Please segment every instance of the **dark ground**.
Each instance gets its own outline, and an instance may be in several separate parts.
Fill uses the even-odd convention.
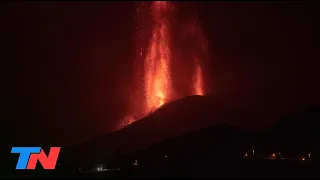
[[[176,118],[176,122],[185,120],[181,122],[189,123],[198,117],[199,111],[207,115],[212,114],[212,110],[203,110],[202,106],[210,104],[218,110],[222,118],[228,113],[230,118],[243,118],[236,114],[230,115],[231,111],[224,109],[217,103],[209,102],[207,98],[192,97],[169,105],[158,111],[148,118],[139,121],[122,130],[94,139],[88,143],[61,151],[56,170],[41,172],[40,167],[35,171],[12,171],[15,176],[30,177],[34,176],[65,177],[319,177],[319,138],[318,126],[316,122],[319,118],[319,111],[313,107],[304,108],[287,115],[275,127],[256,132],[251,132],[238,128],[227,123],[220,123],[209,128],[204,128],[168,138],[164,136],[161,141],[140,149],[135,146],[128,146],[145,140],[132,136],[143,132],[143,127],[149,127],[148,132],[143,136],[155,136],[150,123],[158,129],[165,128],[159,126],[167,124],[160,120],[167,117],[170,121]],[[96,172],[87,173],[102,163],[106,169],[115,168],[120,168],[120,171]],[[282,159],[270,160],[265,158],[274,153],[280,153],[288,159]],[[127,147],[136,147],[135,151],[129,152],[122,151]],[[186,103],[197,104],[197,108],[189,108]],[[174,115],[170,114],[171,109],[175,112],[189,112]],[[139,166],[131,165],[135,160],[139,161]],[[250,157],[254,148],[256,156]],[[122,137],[125,141],[119,142],[114,140],[121,140]],[[311,159],[306,155],[311,152]],[[159,140],[160,136],[152,140]],[[243,156],[247,152],[249,157]],[[14,166],[17,161],[12,161]],[[306,160],[302,161],[303,156]],[[127,141],[131,139],[136,141]]]
[[[218,155],[215,158],[211,157],[204,159],[198,158],[200,159],[185,157],[185,160],[180,159],[179,161],[168,159],[163,158],[164,161],[151,164],[143,164],[138,167],[122,167],[121,171],[105,172],[79,173],[74,169],[61,169],[57,168],[54,172],[44,172],[40,175],[39,171],[35,172],[23,172],[16,174],[17,176],[30,177],[132,177],[130,178],[137,177],[319,177],[316,163],[311,161],[297,162],[299,161],[294,162],[281,160],[269,160],[247,159],[233,159],[223,158]]]

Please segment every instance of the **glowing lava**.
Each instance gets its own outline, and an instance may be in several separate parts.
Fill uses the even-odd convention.
[[[133,116],[125,116],[118,128],[120,128],[128,125],[134,122],[135,120]]]
[[[152,14],[154,22],[154,26],[153,30],[152,35],[148,49],[144,62],[144,69],[145,75],[144,79],[145,91],[145,98],[146,102],[145,109],[145,113],[149,113],[152,112],[166,102],[167,102],[170,96],[171,88],[170,67],[171,55],[169,45],[170,41],[169,30],[169,24],[167,16],[169,12],[170,8],[170,3],[162,1],[153,2],[152,7]]]
[[[203,80],[203,75],[201,67],[199,64],[196,64],[195,72],[193,80],[193,90],[195,95],[204,95]],[[198,62],[198,60],[195,61]]]
[[[188,31],[188,35],[192,37],[192,41],[195,45],[196,46],[191,46],[191,49],[189,50],[192,54],[191,53],[191,57],[195,57],[193,59],[195,67],[194,69],[193,82],[193,95],[204,95],[205,93],[204,86],[204,82],[203,71],[201,65],[202,65],[204,60],[208,59],[207,43],[206,39],[203,33],[202,32],[197,20],[196,18],[191,21],[188,21],[188,25],[187,27]]]
[[[201,30],[196,18],[182,20],[175,19],[175,13],[171,13],[176,9],[173,2],[157,1],[149,4],[144,2],[139,3],[136,10],[137,14],[135,18],[138,22],[136,28],[136,39],[137,65],[135,70],[138,75],[137,82],[137,89],[139,94],[135,94],[131,107],[130,115],[123,118],[117,129],[122,128],[148,115],[153,112],[164,104],[178,98],[182,98],[189,95],[205,95],[203,68],[204,62],[207,58],[207,44],[206,39]],[[171,62],[178,62],[179,66],[175,65]],[[181,79],[178,74],[184,74]],[[174,49],[170,46],[174,45]],[[184,73],[186,71],[189,73]]]

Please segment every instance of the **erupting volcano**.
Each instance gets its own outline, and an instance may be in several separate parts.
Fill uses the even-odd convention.
[[[141,95],[136,95],[134,101],[134,109],[130,116],[126,116],[122,122],[119,128],[123,127],[137,120],[150,114],[167,102],[187,96],[194,95],[205,95],[204,87],[203,62],[207,57],[206,40],[195,18],[188,19],[180,22],[182,24],[177,24],[179,17],[173,16],[177,6],[173,2],[157,1],[150,4],[142,2],[138,5],[136,18],[138,23],[136,28],[137,42],[137,59],[139,66],[137,69],[142,69],[139,86],[143,86],[143,88],[139,87]],[[179,67],[173,70],[173,62],[179,62]],[[181,83],[180,90],[175,88],[175,82]],[[175,51],[182,52],[179,56]],[[181,78],[176,78],[179,73]],[[183,89],[184,93],[178,92]],[[173,49],[173,45],[178,46]],[[189,67],[187,64],[189,61]]]

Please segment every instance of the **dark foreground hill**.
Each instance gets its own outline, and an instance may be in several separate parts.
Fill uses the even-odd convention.
[[[282,118],[280,122],[276,126],[256,133],[255,136],[254,147],[262,149],[266,151],[277,150],[285,152],[289,154],[302,154],[308,152],[320,152],[320,141],[319,136],[320,134],[318,122],[320,118],[320,112],[318,108],[312,107],[304,107],[303,109],[299,109],[293,112]]]
[[[271,151],[265,154],[257,148],[254,157],[251,152],[251,148],[256,141],[256,134],[247,132],[228,125],[219,125],[209,128],[203,129],[165,140],[147,148],[131,153],[122,156],[117,159],[111,159],[105,160],[102,153],[101,160],[98,164],[90,163],[86,166],[72,162],[72,166],[67,166],[63,163],[53,172],[44,172],[43,175],[65,177],[65,176],[94,177],[315,177],[319,176],[317,165],[318,159],[316,158],[317,152],[312,152],[312,158],[308,158],[304,161],[300,160],[300,153],[295,156],[299,158],[291,157],[284,159],[277,158],[273,160],[266,159]],[[109,171],[98,172],[96,168],[101,166]],[[249,156],[243,156],[246,151]],[[38,176],[39,172],[32,174]]]
[[[281,176],[292,177],[301,176],[308,177],[320,174],[316,165],[319,161],[319,136],[318,126],[315,122],[319,119],[319,112],[315,109],[298,110],[287,116],[276,126],[259,132],[249,132],[232,125],[246,118],[252,118],[225,105],[215,97],[192,96],[167,104],[151,115],[120,130],[97,138],[83,145],[61,151],[58,167],[54,172],[45,172],[44,175],[103,177],[204,177],[252,177]],[[267,159],[270,154],[280,152],[287,158],[283,159],[277,157],[275,161]],[[100,164],[111,171],[96,172],[96,168]],[[252,150],[255,150],[255,156],[252,156]],[[307,154],[311,154],[311,158],[308,158]],[[33,175],[39,175],[38,171]],[[132,162],[137,162],[135,166]],[[247,152],[248,156],[243,155]],[[304,157],[305,161],[300,160]]]
[[[319,133],[316,122],[319,117],[319,112],[315,109],[308,109],[298,110],[282,119],[279,124],[271,128],[255,133],[236,128],[230,124],[251,117],[238,112],[222,103],[214,97],[207,97],[193,96],[167,104],[151,115],[120,130],[95,139],[81,146],[72,149],[72,153],[64,153],[60,159],[62,164],[60,169],[79,174],[79,168],[89,170],[101,163],[107,168],[120,168],[122,171],[104,173],[98,172],[104,176],[170,176],[199,176],[210,176],[214,177],[221,176],[225,177],[234,176],[314,176],[318,173],[315,164],[318,160],[319,144]],[[274,152],[282,152],[289,160],[266,160],[262,156],[267,156]],[[244,159],[244,153],[249,151],[249,155],[254,148],[257,157],[250,159]],[[301,157],[305,157],[312,152],[312,157],[305,162],[301,162]],[[138,167],[131,165],[136,159],[139,163]],[[80,175],[91,175],[91,173],[84,174]]]
[[[227,125],[220,125],[203,129],[165,140],[147,148],[128,154],[122,156],[115,161],[109,160],[102,160],[97,164],[90,164],[87,168],[77,164],[83,170],[79,171],[75,166],[69,169],[64,168],[63,166],[59,167],[63,176],[71,174],[71,175],[83,177],[316,177],[320,175],[317,166],[318,160],[316,151],[312,151],[311,159],[306,156],[305,162],[300,159],[301,153],[294,153],[294,156],[287,156],[289,151],[285,152],[281,151],[281,146],[274,146],[278,150],[263,152],[263,149],[255,149],[256,154],[253,156],[251,147],[256,145],[257,134],[252,133]],[[267,159],[272,152],[280,152],[284,154],[286,158]],[[116,171],[110,171],[98,172],[94,169],[101,165],[107,169],[120,169]],[[243,155],[247,152],[248,156]],[[274,127],[276,130],[280,127]],[[291,150],[295,152],[295,148]],[[137,162],[135,166],[133,162]],[[309,151],[304,152],[309,154]]]
[[[279,152],[284,153],[279,149],[282,147],[278,147],[277,151],[273,150],[268,152],[260,151],[260,149],[255,149],[255,155],[253,155],[250,148],[255,142],[255,134],[251,133],[226,125],[221,125],[215,127],[203,129],[199,131],[188,133],[184,135],[166,140],[153,146],[143,150],[123,157],[119,166],[123,172],[128,172],[128,176],[149,177],[316,177],[319,173],[316,165],[318,161],[316,156],[318,152],[314,151],[312,158],[306,158],[305,162],[300,159],[301,154],[296,153],[292,156],[287,156],[288,152],[283,154],[287,157],[281,160],[280,155],[274,159],[267,159],[271,152]],[[139,166],[136,170],[131,166],[134,161],[139,162]],[[246,151],[249,156],[244,156]]]
[[[227,124],[247,118],[244,114],[238,112],[222,103],[218,98],[211,96],[191,96],[189,97],[172,102],[165,105],[149,116],[142,119],[120,130],[97,138],[72,150],[72,153],[65,155],[69,157],[73,156],[75,161],[79,163],[86,162],[97,163],[102,160],[102,154],[105,161],[106,160],[116,156],[120,156],[143,149],[162,141],[166,139],[182,135],[185,133],[199,130],[206,127],[215,126],[223,123]]]

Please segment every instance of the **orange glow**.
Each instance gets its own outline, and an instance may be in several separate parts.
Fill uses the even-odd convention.
[[[191,57],[193,57],[194,65],[195,65],[193,77],[193,95],[203,95],[205,94],[204,89],[204,83],[203,70],[202,66],[204,61],[208,58],[207,43],[207,41],[201,29],[197,18],[195,18],[188,21],[185,28],[187,38],[188,36],[192,40],[188,43],[193,43],[194,45],[189,47],[191,47],[190,52]]]
[[[301,161],[305,161],[305,158],[304,157],[300,158],[303,160]]]
[[[148,114],[152,112],[156,109],[161,106],[166,102],[167,102],[170,95],[171,90],[170,67],[171,55],[169,45],[170,40],[169,31],[169,26],[167,17],[170,6],[168,2],[161,1],[157,1],[152,3],[152,15],[154,19],[154,25],[152,35],[146,56],[144,62],[144,68],[145,76],[144,78],[146,107],[145,108],[145,113]]]
[[[136,121],[136,119],[132,116],[125,116],[120,122],[120,124],[114,129],[116,130],[120,129]]]
[[[196,70],[193,84],[194,92],[195,95],[204,95],[203,85],[203,81],[202,70],[199,64],[196,65]]]
[[[174,19],[176,14],[171,12],[176,8],[174,3],[163,1],[156,1],[149,4],[142,2],[137,4],[136,14],[135,19],[137,20],[136,33],[136,54],[137,64],[136,71],[139,76],[137,85],[138,89],[134,94],[129,115],[123,118],[116,130],[120,129],[152,113],[164,104],[174,99],[183,98],[184,95],[205,95],[204,76],[204,72],[207,72],[203,66],[208,58],[207,41],[200,28],[199,21],[195,18],[183,20]],[[177,66],[171,62],[175,61],[183,61],[181,60],[192,61],[191,69],[189,66],[181,67],[187,69],[193,73],[180,79],[173,75],[172,69]],[[178,87],[171,84],[177,80],[188,81],[186,86],[188,94],[181,95],[179,92],[174,91],[173,87]],[[176,39],[181,39],[180,36],[187,41],[172,42]],[[178,56],[181,49],[185,54]],[[183,44],[187,46],[183,48],[179,46]],[[173,49],[171,45],[177,47]],[[179,29],[180,25],[183,28]],[[176,32],[178,28],[179,33]]]
[[[274,152],[272,155],[272,157],[275,157],[276,156]]]

